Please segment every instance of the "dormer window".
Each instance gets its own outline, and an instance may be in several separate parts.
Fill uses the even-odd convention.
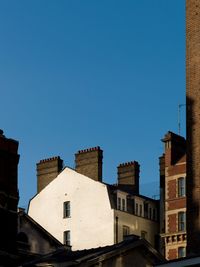
[[[120,210],[121,210],[121,198],[119,196],[117,199],[117,209]]]
[[[125,211],[126,207],[125,206],[125,199],[122,199],[122,211]]]

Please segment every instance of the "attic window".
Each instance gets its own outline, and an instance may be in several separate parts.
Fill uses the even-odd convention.
[[[125,199],[122,199],[122,210],[125,211],[126,210],[125,203]]]
[[[121,198],[119,196],[117,199],[117,209],[120,210],[121,210]]]

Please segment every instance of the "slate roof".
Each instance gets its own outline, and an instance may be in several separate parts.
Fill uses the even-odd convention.
[[[85,262],[89,262],[97,260],[102,256],[109,258],[124,252],[131,249],[141,247],[145,252],[146,256],[147,254],[154,258],[154,261],[158,263],[164,261],[163,256],[158,253],[147,241],[137,236],[132,235],[127,237],[127,239],[120,243],[109,246],[94,248],[85,250],[71,251],[64,247],[64,246],[51,253],[45,255],[41,257],[34,261],[24,264],[23,267],[28,267],[41,266],[37,264],[46,263],[50,264],[57,263],[65,263],[65,266],[74,266]]]

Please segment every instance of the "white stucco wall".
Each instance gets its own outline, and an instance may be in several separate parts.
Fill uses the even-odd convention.
[[[65,168],[55,179],[30,201],[28,213],[31,217],[60,241],[63,242],[63,232],[70,229],[72,250],[86,249],[89,248],[110,245],[114,243],[114,212],[111,208],[106,185],[95,181],[69,168]],[[63,218],[63,203],[66,201],[70,201],[71,210],[71,214],[70,218]]]
[[[153,221],[148,219],[124,212],[123,211],[115,210],[115,213],[114,211],[115,218],[118,217],[118,240],[119,242],[123,240],[123,226],[125,226],[129,227],[130,231],[130,234],[141,236],[141,232],[144,231],[146,232],[146,239],[154,248],[155,244],[155,235],[158,234],[159,229],[158,222]]]

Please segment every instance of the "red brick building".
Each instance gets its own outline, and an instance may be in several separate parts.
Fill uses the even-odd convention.
[[[161,247],[161,251],[165,256],[168,260],[179,258],[185,256],[186,250],[186,182],[186,142],[184,138],[169,131],[162,140],[165,146],[164,153],[160,158],[160,180],[161,200],[160,217]]]

